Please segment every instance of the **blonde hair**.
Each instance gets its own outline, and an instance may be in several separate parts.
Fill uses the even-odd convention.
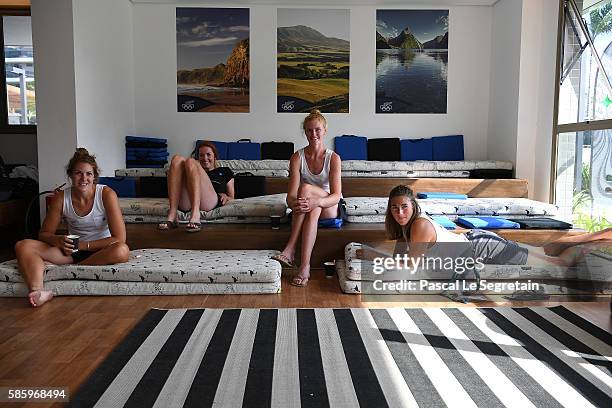
[[[78,163],[84,163],[92,165],[94,176],[94,180],[97,184],[101,170],[97,164],[95,155],[90,154],[87,149],[83,148],[77,148],[71,159],[69,161],[66,167],[66,174],[70,177],[75,168]]]
[[[306,117],[303,121],[302,123],[302,127],[305,132],[306,130],[306,126],[309,122],[317,120],[322,122],[325,128],[327,128],[327,123],[326,119],[319,110],[315,109],[314,108]]]

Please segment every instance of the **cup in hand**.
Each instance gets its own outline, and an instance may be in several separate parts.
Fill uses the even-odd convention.
[[[79,242],[80,236],[78,235],[68,235],[67,238],[69,238],[71,240],[74,247],[72,250],[73,253],[78,252]]]

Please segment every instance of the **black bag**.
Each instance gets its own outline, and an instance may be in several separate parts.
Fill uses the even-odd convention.
[[[168,198],[168,186],[166,177],[151,177],[145,176],[139,178],[138,182],[137,197],[162,198]]]
[[[515,222],[519,224],[521,229],[548,229],[563,230],[570,229],[574,226],[572,224],[558,220],[546,217],[528,217],[530,218],[518,219],[508,219],[511,221]]]
[[[368,161],[401,161],[401,150],[399,138],[379,138],[377,139],[368,139]]]
[[[289,160],[294,152],[294,144],[291,142],[265,142],[261,144],[261,158],[264,160],[268,159],[273,160]]]
[[[241,173],[236,173],[234,176],[235,198],[243,198],[266,195],[266,176],[256,176],[249,172],[243,172]]]
[[[475,170],[470,170],[470,178],[475,179],[513,179],[513,171],[506,169],[477,169]]]

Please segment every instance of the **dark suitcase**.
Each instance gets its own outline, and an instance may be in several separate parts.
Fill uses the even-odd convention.
[[[470,178],[475,179],[513,179],[513,171],[506,169],[478,169],[476,170],[470,170]]]
[[[289,160],[294,152],[294,144],[291,142],[265,142],[261,144],[261,158],[264,160],[268,159],[271,160]]]
[[[241,172],[234,175],[235,198],[245,198],[266,195],[266,176],[256,176],[249,172]]]
[[[126,136],[126,142],[134,142],[158,144],[167,144],[167,139],[163,138],[146,137],[140,136]]]
[[[368,155],[367,160],[372,161],[401,161],[401,147],[399,138],[378,138],[376,139],[368,139]]]
[[[432,139],[428,138],[423,138],[419,139],[409,139],[401,140],[400,144],[401,146],[401,161],[433,160],[433,150]]]
[[[139,178],[138,189],[138,197],[160,198],[164,198],[168,197],[167,177],[149,177],[145,176]]]
[[[137,177],[99,177],[98,183],[108,186],[115,191],[118,197],[136,197],[137,190],[136,186],[137,182]]]
[[[347,135],[343,135],[334,137],[334,151],[340,156],[341,160],[367,160],[367,138],[363,136]]]
[[[508,219],[511,221],[515,222],[519,224],[521,229],[550,229],[565,230],[573,228],[572,224],[558,220],[546,217],[528,217],[530,218],[518,219]]]
[[[433,137],[433,161],[464,161],[464,150],[463,135],[452,135],[450,136],[445,136]]]
[[[261,148],[259,143],[254,143],[249,139],[241,139],[236,142],[230,142],[228,145],[228,160],[261,160]]]

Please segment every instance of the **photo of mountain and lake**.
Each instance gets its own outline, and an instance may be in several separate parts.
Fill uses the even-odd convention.
[[[349,10],[320,9],[278,9],[277,22],[277,112],[309,112],[314,108],[326,113],[349,112],[350,17]]]
[[[176,8],[177,70],[177,112],[249,112],[249,8]]]
[[[376,113],[447,113],[448,51],[449,32],[448,27],[448,10],[377,10],[376,19]]]

